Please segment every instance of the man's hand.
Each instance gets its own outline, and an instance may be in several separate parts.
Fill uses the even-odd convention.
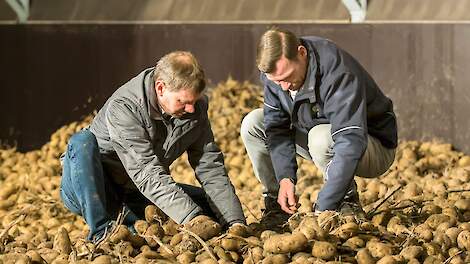
[[[282,210],[286,212],[286,213],[293,214],[297,211],[297,207],[296,206],[297,204],[295,196],[295,186],[293,182],[289,179],[285,178],[280,181],[279,185],[280,185],[277,202],[280,204]]]

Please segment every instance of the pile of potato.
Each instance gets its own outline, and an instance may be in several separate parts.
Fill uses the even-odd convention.
[[[324,212],[318,215],[313,214],[312,206],[322,185],[322,173],[309,162],[299,159],[297,192],[300,205],[296,214],[291,217],[282,232],[271,230],[260,224],[262,203],[261,198],[261,186],[253,175],[251,165],[239,136],[240,121],[250,110],[262,106],[262,90],[258,86],[229,79],[208,91],[211,100],[209,114],[216,140],[224,153],[227,170],[243,206],[250,228],[234,227],[225,231],[213,220],[200,216],[194,225],[179,226],[167,217],[155,206],[147,206],[144,219],[135,222],[136,235],[123,225],[117,225],[102,242],[93,244],[85,240],[88,230],[82,218],[72,214],[60,203],[59,192],[61,169],[59,157],[65,150],[68,138],[91,121],[92,115],[81,121],[64,126],[53,134],[50,141],[39,150],[21,153],[12,148],[0,149],[0,263],[190,263],[194,262],[209,263],[406,263],[470,263],[470,156],[453,150],[451,145],[445,143],[408,141],[399,145],[395,162],[387,173],[376,179],[356,178],[361,201],[367,214],[366,219],[342,215],[335,212]],[[172,175],[178,182],[198,184],[185,155],[171,165]]]

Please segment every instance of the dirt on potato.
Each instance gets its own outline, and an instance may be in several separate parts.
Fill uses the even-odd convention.
[[[299,159],[297,191],[300,205],[298,212],[288,224],[291,230],[281,235],[260,225],[262,203],[261,186],[253,175],[252,168],[239,135],[242,118],[252,110],[262,106],[262,88],[247,82],[241,83],[230,79],[207,91],[210,98],[209,115],[216,140],[224,153],[229,176],[242,203],[249,229],[222,230],[212,222],[201,218],[201,231],[192,232],[169,219],[155,206],[149,206],[145,212],[145,218],[135,223],[136,235],[132,234],[124,224],[117,227],[113,233],[96,245],[85,240],[88,230],[82,218],[72,214],[62,205],[59,194],[61,171],[59,156],[65,151],[67,142],[71,135],[89,124],[93,115],[64,126],[51,135],[50,141],[38,150],[22,153],[13,148],[0,148],[0,263],[245,263],[360,263],[470,263],[470,156],[454,150],[450,144],[436,141],[428,142],[404,141],[399,144],[395,161],[390,169],[381,177],[373,179],[356,178],[360,198],[367,216],[366,220],[347,217],[335,212],[325,212],[317,216],[312,213],[312,206],[323,183],[321,172],[310,162]],[[177,182],[199,185],[185,155],[171,165],[172,175]]]

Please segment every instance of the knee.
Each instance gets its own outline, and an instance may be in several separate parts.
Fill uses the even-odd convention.
[[[83,130],[74,134],[70,139],[68,145],[68,151],[72,151],[76,153],[87,153],[87,155],[93,153],[98,150],[98,146],[96,138],[93,133],[92,133],[88,130]]]
[[[331,153],[332,149],[333,142],[331,136],[331,125],[327,124],[323,125],[318,125],[314,127],[309,131],[308,136],[308,146],[310,154],[314,160],[322,160]]]
[[[240,130],[241,137],[244,138],[254,135],[257,128],[262,128],[263,121],[264,115],[262,107],[254,110],[249,113],[243,118]]]

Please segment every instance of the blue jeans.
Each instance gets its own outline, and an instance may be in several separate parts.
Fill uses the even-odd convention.
[[[116,218],[122,207],[126,208],[127,214],[123,223],[131,227],[138,218],[143,219],[146,205],[153,204],[138,191],[130,193],[126,192],[112,181],[111,175],[107,175],[103,169],[101,161],[101,157],[96,139],[93,133],[88,130],[82,130],[73,135],[69,140],[63,163],[63,169],[60,194],[64,205],[73,213],[83,216],[90,230],[87,240],[98,240],[102,236],[104,231]],[[184,184],[179,184],[183,189],[204,211],[208,216],[215,216],[208,204],[205,193],[201,188]]]

